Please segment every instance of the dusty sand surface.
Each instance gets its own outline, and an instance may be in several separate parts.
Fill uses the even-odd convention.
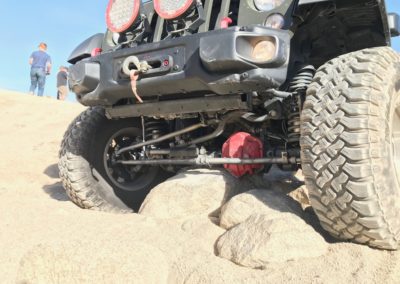
[[[4,91],[0,93],[0,257],[0,283],[13,283],[26,280],[31,283],[227,283],[400,283],[400,252],[379,251],[360,245],[328,241],[328,252],[321,257],[272,264],[261,270],[242,267],[215,255],[215,245],[218,239],[225,231],[203,216],[195,217],[185,220],[165,220],[133,214],[116,215],[80,209],[70,202],[64,192],[58,178],[57,157],[59,145],[65,130],[72,119],[85,108],[79,105]],[[270,177],[271,187],[288,189],[285,179],[294,179],[283,173],[280,177]],[[292,187],[300,184],[289,183]]]

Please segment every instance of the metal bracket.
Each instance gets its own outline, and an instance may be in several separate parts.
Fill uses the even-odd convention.
[[[172,20],[166,21],[166,28],[168,35],[165,39],[170,38],[174,36],[175,35],[180,34],[186,32],[194,33],[201,25],[205,23],[206,20],[203,6],[201,1],[200,0],[196,0],[196,5],[195,5],[197,13],[197,18],[192,22],[188,25],[186,25],[186,21],[184,19],[183,22],[185,25],[185,27],[180,29],[175,29],[175,25],[176,27],[181,19],[176,20]]]

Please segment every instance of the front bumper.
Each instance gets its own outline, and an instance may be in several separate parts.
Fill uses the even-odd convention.
[[[112,106],[122,99],[133,97],[130,85],[130,80],[121,70],[124,60],[128,57],[134,55],[140,59],[157,64],[150,72],[141,75],[137,85],[138,92],[145,101],[151,99],[186,98],[188,94],[194,93],[199,95],[214,94],[223,95],[265,90],[269,88],[275,88],[283,84],[286,79],[289,59],[291,34],[287,31],[270,29],[261,26],[235,27],[170,39],[105,53],[98,56],[83,60],[70,67],[70,87],[77,95],[77,99],[83,104],[89,106],[99,105],[106,106]],[[249,51],[248,43],[265,39],[272,38],[276,42],[277,50],[274,59],[263,63],[254,62],[248,55]]]

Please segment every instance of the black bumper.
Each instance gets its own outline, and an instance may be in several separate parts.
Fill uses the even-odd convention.
[[[259,91],[282,85],[286,79],[289,59],[291,34],[286,31],[269,29],[261,26],[244,28],[236,27],[156,42],[110,52],[78,62],[70,68],[70,87],[82,104],[89,106],[99,105],[110,106],[122,99],[133,97],[129,79],[121,70],[123,61],[129,56],[134,55],[140,59],[150,62],[161,62],[149,72],[142,75],[137,83],[138,92],[144,100],[162,97],[166,99],[170,96],[184,98],[189,94],[195,93],[200,95],[213,93],[221,95]],[[252,42],[267,38],[272,38],[277,44],[277,52],[274,59],[263,64],[254,62],[248,57],[249,49],[246,45]]]

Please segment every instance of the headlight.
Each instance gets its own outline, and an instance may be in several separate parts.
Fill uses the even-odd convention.
[[[284,1],[285,0],[254,0],[254,4],[257,9],[264,12],[269,11],[276,8],[281,5]]]

